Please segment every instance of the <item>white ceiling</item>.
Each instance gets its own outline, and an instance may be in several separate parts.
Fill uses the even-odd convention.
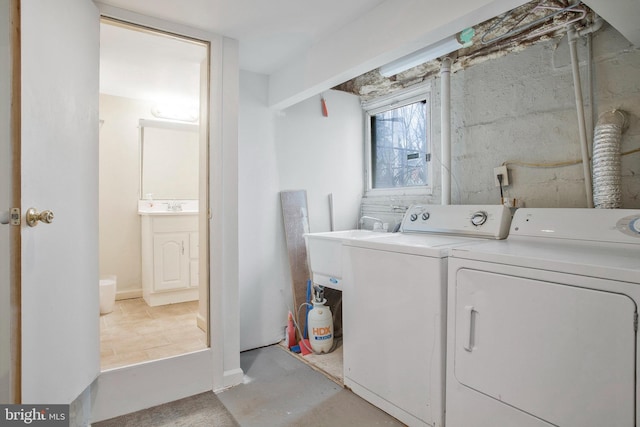
[[[138,13],[201,29],[238,40],[240,45],[240,69],[266,74],[270,74],[280,68],[288,59],[307,48],[313,43],[339,29],[381,4],[385,0],[324,0],[320,1],[302,0],[191,0],[187,2],[180,0],[99,0],[101,3],[129,10]]]
[[[190,108],[198,108],[200,73],[200,63],[206,58],[207,48],[203,45],[176,39],[158,34],[134,30],[102,22],[100,30],[100,93],[136,99],[153,101],[159,104],[167,104],[184,106]]]
[[[269,75],[269,105],[283,108],[409,53],[522,4],[528,0],[456,0],[447,3],[437,0],[321,0],[94,0],[99,3],[229,37],[239,41],[240,69]],[[159,93],[158,83],[169,93],[162,95],[169,98],[180,96],[192,97],[197,87],[195,70],[199,61],[198,52],[176,53],[175,46],[166,46],[170,39],[155,37],[134,42],[116,31],[104,30],[101,36],[101,88],[106,94],[124,90],[129,96],[146,98],[145,93]],[[583,0],[600,14],[600,9],[607,9],[607,19],[633,42],[640,43],[640,33],[637,18],[640,14],[640,2],[633,0],[611,2],[607,0]],[[172,63],[172,69],[161,68],[160,64]]]
[[[343,27],[383,2],[385,0],[325,0],[321,1],[295,0],[194,0],[187,2],[176,0],[99,0],[103,4],[158,18],[229,37],[239,41],[240,69],[268,75],[282,67],[292,57],[299,54],[323,37]],[[100,89],[101,93],[138,99],[152,100],[161,103],[197,105],[199,86],[199,65],[207,52],[200,46],[170,38],[102,23],[101,28],[101,40]]]

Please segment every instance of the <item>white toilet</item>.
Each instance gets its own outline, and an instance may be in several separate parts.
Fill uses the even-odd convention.
[[[99,283],[100,305],[100,314],[107,314],[113,311],[114,306],[115,302],[116,290],[117,277],[114,275],[110,275],[101,277]]]

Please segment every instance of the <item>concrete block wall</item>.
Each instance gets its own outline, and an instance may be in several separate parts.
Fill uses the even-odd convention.
[[[493,168],[510,161],[545,163],[580,159],[581,155],[571,65],[567,41],[565,37],[530,47],[522,51],[484,62],[454,73],[451,78],[452,128],[452,204],[499,204],[499,189],[494,186]],[[589,86],[586,38],[578,42],[581,74],[589,140],[593,138],[593,124],[600,113],[616,108],[624,109],[629,115],[630,127],[623,135],[622,152],[640,148],[640,52],[611,27],[606,26],[592,37],[593,67],[592,77],[594,95],[592,104]],[[528,207],[587,207],[582,164],[558,168],[526,167],[508,164],[511,185],[505,188],[505,196],[519,199]],[[622,157],[623,208],[640,208],[640,152]],[[434,147],[434,169],[440,171],[440,80],[434,81],[434,99],[432,136]],[[440,203],[440,172],[434,174],[434,194],[427,199],[431,203]],[[596,117],[590,117],[592,110]]]

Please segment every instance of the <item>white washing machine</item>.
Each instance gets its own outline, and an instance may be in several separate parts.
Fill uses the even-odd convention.
[[[500,205],[484,206],[466,206],[414,205],[406,213],[399,233],[377,238],[343,240],[343,322],[344,384],[356,394],[410,426],[444,426],[444,417],[447,258],[450,247],[506,237],[511,217],[509,210]]]
[[[507,240],[453,248],[449,260],[447,356],[446,416],[447,427],[534,427],[551,426],[572,427],[632,427],[640,424],[637,406],[638,392],[638,351],[637,323],[640,298],[640,210],[552,209],[520,209],[515,213]]]

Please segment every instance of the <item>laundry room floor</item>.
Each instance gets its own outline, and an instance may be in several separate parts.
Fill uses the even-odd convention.
[[[245,374],[243,383],[219,393],[206,393],[98,423],[94,423],[92,427],[167,427],[171,426],[262,427],[290,427],[294,426],[315,427],[340,426],[404,426],[399,421],[357,396],[320,372],[292,355],[280,345],[270,346],[241,353],[241,367]]]
[[[342,341],[340,340],[335,349],[331,353],[313,354],[308,354],[304,356],[298,353],[290,353],[291,355],[308,364],[313,368],[322,372],[334,381],[340,385],[344,385],[343,368],[343,352]],[[283,340],[280,344],[285,351],[288,351]]]

